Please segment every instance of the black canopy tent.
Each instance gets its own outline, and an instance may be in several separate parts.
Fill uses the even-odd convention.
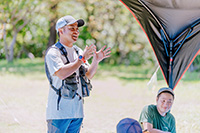
[[[174,89],[178,83],[193,61],[200,51],[200,0],[120,0],[129,10],[133,15],[136,19],[147,36],[158,61],[163,74],[166,81],[170,88]]]

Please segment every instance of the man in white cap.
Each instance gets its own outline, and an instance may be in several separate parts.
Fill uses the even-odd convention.
[[[154,105],[149,105],[144,107],[141,113],[139,121],[140,122],[142,127],[145,131],[149,131],[151,133],[176,133],[176,128],[175,119],[173,115],[170,112],[174,99],[174,93],[172,89],[167,87],[164,87],[159,90],[157,95],[156,102],[158,104]]]
[[[99,62],[106,58],[110,56],[110,49],[105,46],[98,51],[96,51],[96,46],[93,44],[84,48],[83,52],[79,47],[72,45],[77,41],[79,34],[79,27],[83,26],[84,22],[82,19],[76,20],[71,16],[64,16],[57,21],[56,26],[56,30],[59,37],[59,41],[51,47],[49,49],[46,54],[45,59],[45,67],[46,73],[50,83],[50,86],[48,99],[46,116],[48,129],[48,133],[75,133],[80,132],[80,129],[84,115],[83,114],[83,98],[85,94],[82,93],[86,90],[83,90],[84,86],[88,92],[88,88],[86,80],[83,84],[81,79],[81,75],[80,68],[82,68],[85,72],[86,78],[91,79],[95,75]],[[91,65],[86,61],[93,56]]]

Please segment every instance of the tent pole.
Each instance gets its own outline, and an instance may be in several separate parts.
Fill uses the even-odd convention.
[[[169,56],[169,60],[170,58],[169,63],[169,71],[168,69],[169,73],[169,77],[168,82],[169,80],[168,84],[169,82],[169,86],[172,90],[173,88],[173,76],[172,78],[173,72],[173,41],[170,41],[170,46],[169,53],[170,51]]]

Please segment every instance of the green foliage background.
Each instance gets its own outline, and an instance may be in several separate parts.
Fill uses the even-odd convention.
[[[116,0],[112,1],[100,0],[88,0],[90,1],[82,0],[68,1],[58,0],[60,1],[48,0],[41,1],[39,0],[35,1],[15,0],[16,1],[11,0],[9,1],[4,1],[1,6],[3,10],[1,10],[0,15],[0,19],[2,23],[0,23],[0,27],[3,27],[3,22],[6,23],[6,41],[9,47],[12,41],[13,37],[13,30],[15,26],[18,27],[23,24],[25,20],[21,20],[15,25],[11,22],[14,21],[13,16],[20,17],[17,13],[26,12],[27,8],[35,8],[28,11],[29,14],[25,16],[26,20],[30,20],[28,24],[18,32],[16,42],[14,46],[14,58],[27,58],[31,52],[35,57],[43,57],[46,49],[47,49],[47,44],[49,39],[51,19],[56,17],[57,19],[65,15],[73,15],[76,19],[80,18],[84,19],[86,23],[84,28],[80,28],[80,34],[78,42],[77,40],[77,45],[83,48],[87,45],[89,45],[93,43],[97,45],[98,49],[104,45],[107,45],[112,48],[112,55],[110,59],[105,62],[112,64],[118,64],[137,65],[145,63],[153,62],[155,60],[147,40],[139,26],[134,19],[131,14],[120,2]],[[0,59],[5,59],[6,55],[4,46],[5,44],[2,36],[0,39]],[[57,5],[56,10],[49,9],[54,5]],[[18,10],[13,14],[13,8]],[[32,1],[34,3],[31,7]]]
[[[80,28],[80,35],[76,45],[82,48],[93,43],[97,46],[98,49],[105,45],[112,48],[111,57],[103,62],[112,65],[118,65],[122,64],[127,66],[132,65],[138,65],[156,64],[157,62],[155,56],[147,39],[147,38],[138,24],[132,15],[120,1],[116,0],[107,1],[107,0],[59,0],[6,0],[1,0],[0,9],[0,60],[5,59],[9,60],[7,56],[12,56],[10,52],[12,51],[12,42],[17,31],[16,41],[13,45],[13,58],[17,59],[21,58],[44,57],[45,52],[48,47],[51,33],[50,29],[61,16],[70,15],[77,19],[81,18],[85,20],[86,23],[84,27]],[[200,56],[197,56],[193,64],[194,65],[193,70],[200,71]],[[29,22],[20,30],[19,29],[24,23]],[[7,38],[3,38],[5,34]],[[4,33],[4,28],[7,31]],[[12,58],[10,58],[11,62]]]

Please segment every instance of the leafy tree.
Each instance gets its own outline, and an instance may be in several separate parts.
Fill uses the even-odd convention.
[[[35,0],[8,0],[6,1],[2,1],[0,8],[2,9],[0,12],[0,21],[2,25],[3,23],[3,32],[4,48],[6,56],[6,58],[9,62],[13,61],[14,55],[14,47],[16,43],[18,33],[33,19],[34,14],[38,13],[39,9],[37,6],[39,1]]]
[[[57,0],[49,0],[37,1],[31,0],[27,1],[23,0],[7,0],[9,1],[4,1],[2,5],[0,5],[3,10],[0,11],[0,18],[1,26],[5,25],[3,29],[4,37],[4,50],[5,56],[2,56],[2,46],[0,46],[0,58],[5,58],[9,60],[13,60],[13,54],[17,57],[26,57],[30,53],[37,57],[43,56],[46,49],[50,46],[55,43],[57,34],[56,36],[55,25],[57,20],[61,17],[67,15],[72,15],[75,19],[80,18],[84,19],[86,23],[84,27],[80,28],[80,36],[76,44],[83,48],[87,45],[89,45],[93,43],[99,48],[106,44],[107,45],[112,48],[112,57],[105,61],[111,64],[135,64],[133,65],[144,63],[154,62],[154,56],[152,51],[143,32],[132,16],[132,15],[119,1],[93,0],[77,0],[71,1]],[[14,11],[10,9],[16,9]],[[19,29],[20,25],[22,28]],[[37,12],[40,10],[40,13]]]
[[[95,0],[76,0],[82,4],[87,14],[85,19],[87,23],[86,27],[84,28],[86,32],[80,37],[86,37],[85,35],[90,38],[85,38],[85,42],[89,41],[87,42],[95,42],[97,47],[101,47],[106,44],[112,48],[112,58],[108,59],[109,63],[114,64],[138,64],[155,61],[151,59],[154,58],[154,55],[148,54],[151,50],[150,45],[147,45],[148,43],[146,38],[143,32],[139,26],[136,22],[131,13],[118,1]]]

